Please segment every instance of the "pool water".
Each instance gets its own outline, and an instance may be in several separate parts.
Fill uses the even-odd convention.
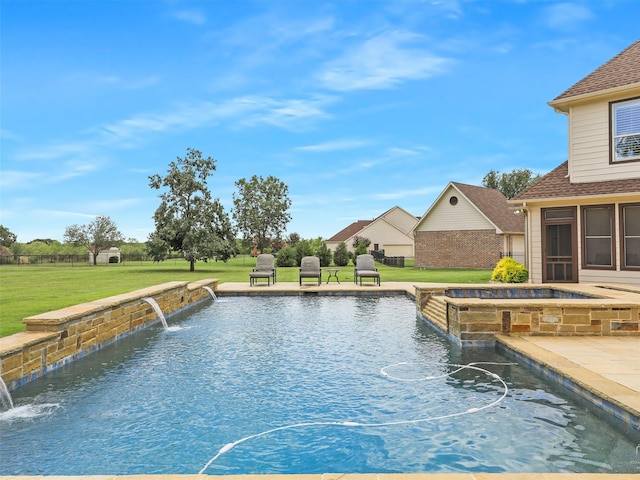
[[[581,404],[492,349],[458,349],[416,317],[415,302],[405,297],[232,297],[169,318],[170,329],[154,326],[12,392],[15,408],[0,415],[0,475],[48,475],[205,473],[215,475],[262,473],[509,472],[640,472],[640,462],[634,450],[639,439],[627,436],[588,411]],[[472,363],[472,369],[455,367]]]

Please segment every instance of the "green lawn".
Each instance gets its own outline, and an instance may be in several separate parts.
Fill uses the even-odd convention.
[[[29,316],[77,304],[123,293],[171,281],[193,281],[206,278],[217,278],[222,282],[248,282],[248,274],[255,264],[255,259],[248,257],[236,257],[226,264],[222,262],[196,263],[196,272],[189,272],[187,261],[173,260],[161,263],[141,262],[95,266],[74,266],[58,263],[54,266],[44,265],[0,265],[0,336],[5,336],[25,330],[21,320]],[[388,267],[377,263],[383,281],[400,281],[462,283],[488,283],[492,270],[414,269],[411,262],[404,268]],[[278,282],[298,282],[298,267],[277,268]],[[340,280],[353,280],[353,265],[341,267]]]

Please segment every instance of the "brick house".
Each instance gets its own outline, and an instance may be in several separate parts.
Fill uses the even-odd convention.
[[[526,245],[531,281],[536,283],[547,282],[607,282],[640,285],[640,41],[637,41],[548,103],[555,111],[568,116],[568,159],[533,185],[508,202],[526,212]]]
[[[506,197],[498,190],[464,184],[451,181],[413,228],[415,248],[415,267],[420,268],[493,268],[502,256],[510,256],[520,262],[524,262],[524,222],[523,215],[509,208]]]
[[[348,251],[353,252],[353,240],[357,236],[371,240],[370,250],[384,251],[386,256],[391,257],[396,256],[413,257],[414,247],[414,241],[411,230],[418,219],[397,205],[372,220],[360,220],[353,223],[334,235],[326,241],[327,247],[334,252],[339,242],[345,242]]]

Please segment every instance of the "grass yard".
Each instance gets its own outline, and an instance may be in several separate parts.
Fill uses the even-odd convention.
[[[0,336],[5,336],[25,330],[21,319],[34,315],[171,281],[193,281],[206,278],[217,278],[221,282],[248,282],[248,274],[255,265],[255,259],[250,257],[236,257],[226,264],[222,262],[196,263],[196,272],[189,272],[188,262],[181,260],[172,260],[161,263],[135,262],[95,266],[58,264],[52,265],[0,265]],[[388,267],[377,263],[383,282],[400,281],[462,283],[488,283],[492,270],[431,269],[427,270],[414,269],[412,263],[407,263],[405,268]],[[298,282],[298,267],[277,268],[278,282]],[[353,265],[341,267],[339,275],[341,281],[353,280]]]

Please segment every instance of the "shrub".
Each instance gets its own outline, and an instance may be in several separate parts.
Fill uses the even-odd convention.
[[[327,246],[325,242],[322,242],[317,249],[316,254],[319,258],[321,267],[327,267],[331,265],[332,255],[331,251]]]
[[[337,266],[344,266],[348,265],[349,259],[349,253],[346,246],[345,242],[340,242],[336,247],[333,257],[334,264]]]
[[[296,262],[297,266],[300,266],[302,258],[306,256],[311,256],[315,255],[313,247],[309,240],[301,240],[297,242],[294,248],[296,253]]]
[[[292,267],[296,265],[296,250],[290,246],[286,246],[279,250],[276,256],[276,265],[279,267]]]
[[[522,283],[527,281],[528,277],[528,269],[523,265],[510,257],[505,257],[500,260],[494,269],[491,278],[492,281],[507,283]]]
[[[116,256],[112,256],[108,258],[108,263],[117,263],[119,262],[119,258]]]

